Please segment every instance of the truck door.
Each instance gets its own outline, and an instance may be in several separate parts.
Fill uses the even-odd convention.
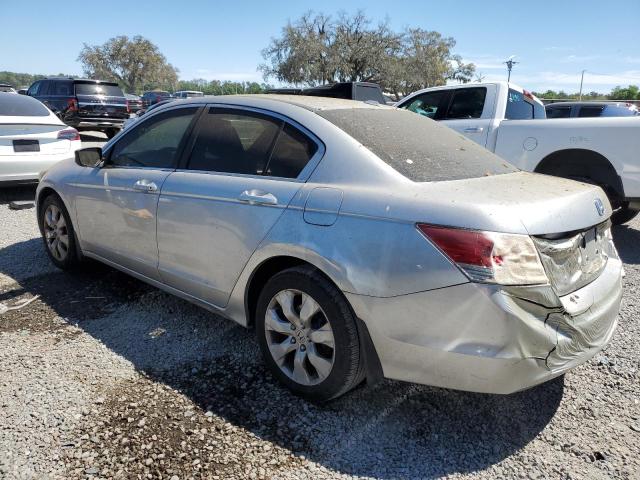
[[[486,86],[475,86],[463,87],[452,90],[447,108],[442,119],[443,123],[481,145],[486,147],[493,121],[495,107],[496,89],[494,84]]]

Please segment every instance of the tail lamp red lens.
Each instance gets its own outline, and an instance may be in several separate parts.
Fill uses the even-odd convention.
[[[73,128],[70,128],[59,131],[57,137],[59,139],[63,139],[73,141],[80,141],[81,139],[79,133],[76,129]]]

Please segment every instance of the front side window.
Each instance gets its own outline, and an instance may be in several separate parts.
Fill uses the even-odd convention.
[[[534,106],[525,97],[523,93],[510,89],[509,88],[505,118],[508,119],[514,120],[533,119],[534,117]]]
[[[196,112],[197,107],[190,107],[171,110],[158,114],[135,126],[119,141],[114,146],[110,157],[109,164],[114,166],[127,167],[175,168],[181,143]]]
[[[440,111],[442,106],[443,101],[449,92],[446,90],[440,90],[438,91],[427,92],[414,97],[402,105],[400,107],[408,110],[433,119],[442,116]]]
[[[476,119],[481,118],[484,107],[487,90],[484,86],[475,88],[466,88],[455,90],[449,107],[445,117],[447,119]]]
[[[33,96],[38,95],[40,86],[42,83],[42,81],[37,81],[39,82],[36,82],[29,88],[27,93],[29,96]]]
[[[569,118],[571,113],[571,109],[570,105],[565,107],[547,107],[546,112],[546,117],[550,119],[557,118]]]

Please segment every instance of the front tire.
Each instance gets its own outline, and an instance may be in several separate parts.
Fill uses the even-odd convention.
[[[77,266],[80,262],[77,249],[75,233],[70,217],[64,204],[60,198],[56,194],[51,194],[45,198],[40,207],[40,216],[41,230],[45,248],[50,259],[59,268],[65,270],[71,269]]]
[[[355,318],[345,298],[337,288],[315,269],[311,267],[296,267],[277,274],[268,281],[259,297],[256,310],[256,335],[266,364],[273,375],[291,391],[312,401],[323,402],[336,398],[358,385],[364,379],[364,368]]]

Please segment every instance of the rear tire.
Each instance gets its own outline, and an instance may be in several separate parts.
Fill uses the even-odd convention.
[[[60,197],[55,194],[51,194],[45,198],[40,207],[39,221],[46,252],[53,263],[59,268],[64,270],[68,270],[78,266],[80,259],[78,253],[75,232],[70,217],[65,206]]]
[[[358,385],[364,378],[364,361],[361,355],[360,343],[354,314],[342,293],[313,267],[295,267],[276,274],[267,282],[258,299],[256,310],[256,334],[266,365],[274,376],[294,393],[316,402],[325,402],[340,396]]]
[[[612,214],[611,218],[611,222],[615,225],[620,225],[628,222],[635,218],[640,212],[640,211],[629,208],[629,202],[624,202],[621,207]]]

